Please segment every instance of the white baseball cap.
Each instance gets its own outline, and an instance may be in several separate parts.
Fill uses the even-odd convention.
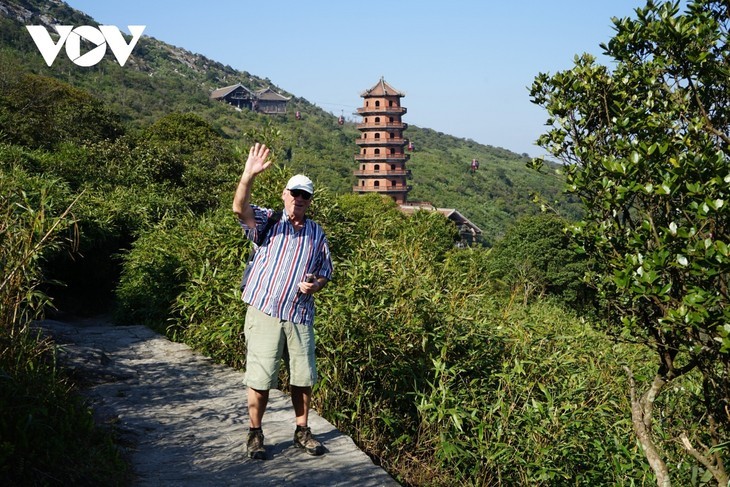
[[[305,191],[310,194],[314,193],[313,183],[308,177],[301,174],[299,174],[290,178],[287,184],[285,189],[290,190],[301,190]]]

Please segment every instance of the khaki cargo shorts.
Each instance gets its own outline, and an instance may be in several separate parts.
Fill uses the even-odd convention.
[[[252,306],[248,306],[244,326],[244,334],[247,346],[246,365],[244,384],[255,390],[267,390],[278,387],[278,377],[282,357],[286,346],[289,359],[289,381],[292,386],[306,387],[313,386],[317,380],[315,357],[315,340],[313,326],[295,323],[270,316]]]

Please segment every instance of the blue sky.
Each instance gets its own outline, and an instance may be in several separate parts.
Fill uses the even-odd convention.
[[[127,25],[147,25],[144,34],[269,80],[276,85],[336,115],[359,120],[353,113],[362,103],[360,93],[374,85],[381,77],[406,95],[402,102],[408,109],[404,122],[532,156],[544,155],[534,142],[543,131],[547,114],[529,101],[529,86],[540,71],[552,73],[572,67],[574,55],[586,52],[596,55],[603,64],[611,64],[598,45],[613,37],[611,18],[633,16],[635,8],[645,6],[645,0],[456,0],[452,1],[406,0],[383,2],[275,0],[218,0],[214,2],[196,2],[181,0],[68,0],[67,4],[92,16],[98,23],[115,25],[128,32]]]

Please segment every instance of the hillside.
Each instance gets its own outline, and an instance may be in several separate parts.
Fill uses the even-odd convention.
[[[243,144],[242,135],[253,127],[269,126],[281,132],[284,143],[278,154],[279,160],[291,165],[294,170],[306,171],[318,182],[339,193],[349,192],[354,182],[353,171],[357,132],[353,123],[338,126],[336,117],[267,78],[241,71],[151,37],[143,36],[124,67],[119,67],[109,51],[105,59],[94,67],[81,68],[73,64],[63,55],[59,55],[51,68],[46,65],[24,26],[42,24],[97,25],[93,19],[60,1],[18,0],[0,0],[0,48],[5,62],[17,64],[33,73],[53,77],[93,94],[116,112],[130,129],[146,127],[164,115],[175,112],[197,114],[233,143]],[[437,206],[456,208],[484,230],[484,242],[491,245],[517,217],[537,213],[539,208],[532,202],[531,193],[537,193],[555,204],[565,217],[576,216],[576,206],[563,200],[561,176],[546,177],[526,168],[527,158],[509,151],[416,126],[406,116],[404,121],[410,124],[405,134],[417,146],[408,165],[413,174],[411,201],[427,201]],[[270,86],[277,91],[292,98],[288,115],[268,116],[237,110],[209,99],[209,93],[217,88],[239,82],[253,90]],[[354,94],[371,86],[377,80],[363,79],[361,85],[351,87]],[[480,170],[474,174],[469,173],[469,163],[474,157],[480,161]],[[302,120],[296,120],[293,114],[297,110],[302,113]],[[352,103],[359,105],[361,100],[354,98]],[[402,104],[409,106],[407,97]]]

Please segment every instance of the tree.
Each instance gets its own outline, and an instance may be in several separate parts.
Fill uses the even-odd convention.
[[[560,296],[561,300],[567,304],[580,306],[588,302],[589,294],[581,280],[586,268],[584,255],[576,253],[570,238],[564,231],[568,222],[555,215],[544,214],[535,216],[528,216],[518,219],[513,226],[508,229],[504,237],[495,244],[490,255],[489,266],[491,276],[507,283],[513,295],[522,294],[525,304],[532,294],[541,296],[545,294]]]
[[[671,484],[665,454],[670,445],[660,442],[659,420],[675,428],[683,450],[713,476],[719,485],[727,485],[728,475],[724,466],[730,418],[730,312],[728,286],[730,271],[729,230],[730,220],[730,51],[727,46],[730,17],[728,2],[719,0],[693,0],[681,14],[678,2],[648,2],[645,8],[636,9],[636,18],[613,19],[615,36],[601,48],[616,62],[612,72],[589,55],[576,56],[574,68],[554,75],[538,74],[531,89],[532,102],[547,109],[549,130],[539,138],[538,144],[566,164],[568,191],[580,197],[587,213],[582,221],[573,227],[574,235],[595,262],[589,276],[601,300],[602,324],[609,333],[646,344],[656,353],[656,373],[639,395],[640,380],[628,369],[634,429],[660,485]],[[657,419],[654,410],[661,393],[667,401],[677,394],[667,385],[689,374],[697,374],[702,384],[690,427],[686,427],[687,418],[672,417]]]
[[[3,55],[0,59],[0,138],[8,142],[33,148],[51,149],[63,142],[85,143],[117,138],[122,134],[123,130],[117,115],[112,112],[101,102],[86,92],[63,82],[47,77],[24,72],[22,67]]]
[[[228,198],[231,174],[238,172],[239,168],[229,144],[224,139],[210,124],[195,114],[172,113],[161,118],[149,127],[145,128],[137,140],[133,142],[135,148],[133,152],[157,182],[166,182],[177,188],[183,189],[185,199],[194,211],[200,212],[218,205],[222,197]]]

